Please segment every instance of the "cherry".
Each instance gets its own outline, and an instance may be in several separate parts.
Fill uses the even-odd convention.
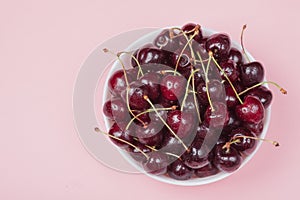
[[[122,70],[117,70],[117,71],[113,73],[113,74],[109,79],[108,83],[108,87],[111,93],[115,95],[119,95],[122,91],[126,90],[127,84],[126,85],[126,80],[124,75],[124,71]],[[127,75],[128,82],[130,83],[133,79],[130,75]]]
[[[132,82],[129,86],[128,97],[128,101],[131,109],[142,110],[149,108],[150,106],[146,100],[145,101],[144,96],[149,94],[147,87],[146,87],[141,83],[138,81],[134,81],[136,82]],[[126,90],[123,90],[121,94],[121,95],[125,102],[126,102],[127,94]]]
[[[230,80],[231,82],[235,82],[238,78],[239,77],[239,73],[236,66],[235,62],[234,62],[231,60],[226,60],[228,61],[224,61],[220,63],[220,65],[224,71],[224,72],[227,76]],[[221,75],[223,79],[225,79],[223,73],[223,72],[220,72]]]
[[[219,80],[213,79],[208,82],[209,94],[212,101],[225,101],[225,90],[224,86]],[[208,105],[209,103],[207,93],[206,83],[202,82],[197,86],[197,93],[199,100],[200,104],[203,104]]]
[[[218,173],[219,171],[214,165],[212,162],[209,162],[208,164],[203,167],[200,168],[195,170],[195,172],[194,172],[197,177],[202,178],[214,175]]]
[[[203,141],[199,139],[197,140],[195,140],[191,145],[189,149],[190,151],[183,155],[184,160],[184,164],[192,169],[198,169],[202,167],[203,167],[209,163],[208,158],[209,149],[208,149],[206,145],[203,145]]]
[[[236,106],[236,109],[235,109],[237,117],[241,119],[242,121],[250,123],[254,123],[256,124],[262,121],[264,117],[264,112],[265,110],[262,103],[261,103],[259,99],[253,96],[246,96],[246,97],[243,104],[241,105]]]
[[[217,145],[214,152],[215,153],[214,162],[215,166],[221,170],[227,172],[232,172],[236,170],[240,167],[242,160],[242,159],[237,150],[231,146],[228,148],[224,148],[225,143],[221,143]]]
[[[217,33],[218,34],[214,34],[209,37],[206,42],[206,50],[207,52],[211,51],[212,52],[214,57],[217,59],[227,58],[230,48],[231,42],[229,37],[227,34],[223,34]]]
[[[145,162],[146,162],[147,158],[141,153],[141,151],[147,154],[148,154],[153,151],[152,150],[143,144],[137,141],[136,140],[133,144],[138,148],[129,147],[128,152],[129,152],[131,157],[135,160],[142,163]]]
[[[247,155],[251,153],[254,149],[256,144],[256,141],[253,139],[244,137],[242,136],[252,137],[256,137],[256,135],[247,129],[245,128],[239,127],[241,128],[234,129],[230,134],[231,139],[232,137],[233,142],[231,145],[237,150]],[[237,142],[234,142],[235,141]]]
[[[126,105],[122,99],[118,98],[113,98],[103,104],[105,105],[103,107],[103,112],[107,118],[112,119],[118,121],[123,121],[127,118],[129,118],[128,110]]]
[[[183,76],[177,76],[169,74],[163,77],[160,88],[161,90],[162,96],[167,99],[173,101],[175,101],[179,99],[183,96],[185,92],[186,80]]]
[[[177,99],[175,100],[169,100],[163,97],[163,95],[161,95],[158,101],[158,104],[166,108],[168,107],[175,106],[179,106],[178,100]]]
[[[190,59],[188,55],[184,54],[183,53],[180,57],[180,51],[178,54],[174,54],[173,59],[173,65],[176,66],[178,61],[178,68],[177,66],[178,71],[185,71],[183,70],[188,69],[190,72],[190,68],[188,68],[190,65]],[[179,58],[179,62],[178,60]]]
[[[154,48],[147,48],[149,47],[140,49],[137,55],[137,59],[140,64],[140,65],[151,64],[163,64],[171,67],[175,67],[173,65],[173,61],[174,53],[160,49]]]
[[[169,111],[167,115],[167,119],[166,121],[167,123],[170,127],[177,135],[179,138],[183,138],[187,136],[192,134],[195,127],[195,118],[193,114],[185,112],[182,112],[178,110],[173,110],[175,111]]]
[[[168,157],[165,153],[158,151],[154,151],[149,154],[148,153],[149,157],[146,162],[143,163],[143,167],[146,172],[149,173],[157,175],[161,175],[166,173],[167,171],[168,161]]]
[[[137,126],[135,130],[135,135],[141,143],[150,146],[159,146],[161,143],[163,139],[163,124],[161,123],[156,122],[152,122],[145,127],[141,126]]]
[[[173,30],[169,29],[165,29],[155,38],[154,43],[155,46],[164,50],[171,51],[169,52],[173,52],[177,49],[180,48],[180,41],[178,35],[178,33]],[[174,38],[170,38],[170,33],[173,34]]]
[[[235,107],[239,103],[235,93],[232,87],[228,85],[228,86],[225,87],[226,95],[225,99],[226,101],[227,107],[230,109]]]
[[[178,180],[187,180],[191,178],[193,174],[193,170],[186,166],[182,160],[179,159],[175,161],[168,166],[167,171],[168,175],[172,178]]]
[[[185,151],[185,150],[182,144],[174,135],[169,132],[167,132],[164,136],[164,137],[161,147],[162,145],[161,151],[172,153],[176,155],[182,155]]]
[[[199,25],[193,23],[189,23],[185,24],[181,29],[185,32],[189,32],[185,34],[188,36],[191,36],[196,32],[191,30],[195,29],[193,30],[195,30],[196,26],[200,27]],[[198,34],[195,35],[193,39],[197,42],[200,43],[202,39],[203,38],[201,29],[199,27],[198,29]]]
[[[203,70],[199,71],[198,71],[194,73],[194,84],[196,88],[200,83],[204,83],[205,77],[204,72],[203,74]],[[200,65],[199,67],[198,63],[196,66],[195,64],[195,68],[198,69],[202,69]]]
[[[193,114],[196,115],[197,113],[196,114],[196,109],[199,109],[195,106],[198,105],[198,101],[196,97],[196,103],[195,105],[195,100],[193,95],[189,94],[191,95],[188,95],[184,103],[184,105],[182,101],[183,110],[184,112],[188,112]]]
[[[271,91],[267,88],[265,86],[261,86],[256,88],[255,88],[246,93],[246,95],[250,95],[253,96],[258,97],[258,98],[264,106],[264,108],[268,108],[272,101],[272,96],[273,96]]]
[[[151,72],[145,74],[141,77],[140,80],[141,83],[147,87],[149,97],[152,102],[157,102],[158,99],[160,95],[160,89],[161,75],[157,73]]]
[[[241,53],[238,49],[232,47],[229,52],[228,59],[233,61],[239,66],[243,64],[243,57]]]
[[[231,111],[230,113],[229,111],[229,120],[227,125],[224,129],[229,132],[230,132],[234,129],[243,125],[243,124],[237,116],[236,116],[235,112]]]
[[[117,122],[119,123],[114,123],[110,129],[108,134],[120,139],[121,139],[128,142],[129,143],[133,143],[133,130],[131,129],[125,130],[126,124],[122,122]],[[111,141],[119,147],[122,148],[127,148],[131,146],[121,141],[114,138],[110,137]]]
[[[248,87],[263,81],[264,75],[264,69],[262,65],[258,62],[254,61],[240,66],[240,77],[242,82],[244,86]]]
[[[211,107],[207,108],[206,112],[205,113],[205,123],[211,128],[223,127],[227,125],[229,120],[229,113],[225,104],[220,102],[214,102],[213,105],[214,111]]]
[[[260,122],[256,124],[247,123],[243,123],[243,126],[252,132],[256,135],[258,136],[262,133],[264,126],[264,124],[262,120],[261,122]]]

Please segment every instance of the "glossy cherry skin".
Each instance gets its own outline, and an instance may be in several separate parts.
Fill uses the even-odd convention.
[[[229,36],[227,34],[223,34],[217,33],[218,34],[214,34],[209,37],[206,42],[206,50],[207,52],[211,51],[212,52],[214,57],[217,59],[227,58],[228,54],[230,49],[231,43]]]
[[[237,81],[238,77],[239,77],[239,73],[237,69],[236,63],[235,63],[231,60],[226,60],[228,61],[224,61],[220,63],[220,65],[224,71],[224,72],[228,78],[229,78],[231,82],[233,82]],[[220,71],[221,77],[222,75],[223,80],[227,80],[223,74],[224,73]]]
[[[236,106],[236,109],[235,109],[237,117],[243,121],[245,122],[252,123],[256,124],[260,122],[264,119],[264,112],[265,110],[262,103],[261,103],[259,99],[253,96],[246,96],[245,100],[244,98],[244,103],[241,105]]]
[[[193,114],[185,112],[182,112],[178,110],[173,110],[175,111],[169,111],[167,115],[167,119],[166,121],[170,128],[176,133],[178,137],[183,138],[194,133],[195,134],[193,130],[195,129],[195,118]]]
[[[240,152],[241,152],[247,155],[251,153],[255,148],[256,144],[256,140],[254,139],[238,137],[241,136],[256,137],[256,135],[252,133],[248,129],[240,127],[241,128],[234,129],[230,134],[230,138],[233,138],[233,140],[240,140],[230,145],[233,147]],[[237,139],[234,139],[235,138]]]
[[[120,98],[113,98],[104,103],[103,110],[104,115],[110,119],[118,121],[127,121],[124,119],[129,118],[128,110],[126,105],[124,101]]]
[[[137,55],[137,59],[139,62],[139,64],[143,66],[149,64],[161,64],[173,67],[173,60],[174,54],[175,53],[156,48],[144,48],[140,49]]]
[[[195,32],[196,31],[191,31],[198,25],[194,23],[188,23],[184,25],[181,29],[185,32],[190,32],[186,34],[188,35],[186,36],[192,36]],[[197,42],[200,43],[202,39],[203,38],[201,29],[199,27],[198,32],[199,33],[195,35],[193,39]],[[199,24],[198,26],[200,27]]]
[[[264,86],[260,86],[260,87],[255,88],[246,93],[246,95],[249,95],[257,97],[261,102],[264,105],[265,109],[268,108],[272,101],[272,97],[273,97],[272,93],[269,89]]]
[[[145,127],[141,126],[137,126],[135,130],[135,135],[140,143],[150,146],[160,146],[161,142],[162,143],[164,131],[163,133],[163,124],[161,123],[156,122],[152,122]]]
[[[249,130],[253,133],[258,136],[262,133],[264,126],[264,124],[262,120],[261,122],[260,122],[256,124],[247,123],[243,123],[243,126]]]
[[[215,149],[214,164],[219,169],[226,172],[232,172],[238,169],[240,166],[242,162],[242,159],[238,151],[234,148],[230,146],[231,147],[227,150],[226,148],[223,148],[224,144],[225,143],[221,143],[217,145]]]
[[[239,66],[243,64],[243,57],[241,53],[238,49],[234,48],[231,48],[229,52],[228,59],[233,61]]]
[[[131,109],[142,110],[149,108],[150,106],[146,100],[145,101],[144,96],[148,96],[149,92],[147,88],[143,84],[138,81],[134,81],[136,82],[132,82],[129,86],[128,95],[128,101]],[[123,92],[122,90],[121,97],[123,98],[124,102],[127,102],[127,93],[125,89]]]
[[[190,67],[189,69],[190,63],[190,59],[188,55],[184,54],[183,53],[180,57],[180,54],[182,52],[178,52],[180,53],[174,55],[173,58],[173,65],[175,68],[177,64],[177,70],[181,72],[187,69],[188,70],[190,71]],[[179,58],[179,62],[178,60]],[[178,65],[177,63],[178,61]]]
[[[185,92],[186,80],[183,76],[177,76],[169,74],[165,76],[164,76],[161,82],[160,88],[161,90],[162,96],[167,99],[173,101],[175,101],[179,99],[183,96]]]
[[[219,171],[214,165],[212,162],[209,162],[208,164],[203,167],[200,168],[195,170],[195,172],[194,172],[197,177],[202,178],[214,175],[218,173]]]
[[[172,133],[168,132],[166,134],[165,132],[163,143],[162,141],[161,149],[159,150],[166,152],[172,153],[176,155],[180,156],[186,151],[182,144]],[[187,145],[189,144],[187,143],[186,143]]]
[[[140,149],[143,153],[149,154],[149,153],[153,151],[151,149],[147,147],[143,144],[137,141],[134,141],[133,145],[137,147],[137,148],[130,147],[129,147],[128,151],[131,157],[135,160],[141,163],[146,162],[147,160],[147,159],[140,151]],[[136,149],[139,148],[139,151],[138,149]]]
[[[108,87],[111,93],[115,95],[120,95],[121,92],[125,90],[127,86],[126,81],[123,70],[117,70],[117,71],[113,73],[113,74],[109,79],[108,83]],[[129,83],[131,82],[133,78],[129,75],[127,75],[127,78]]]
[[[240,77],[242,82],[244,86],[249,87],[262,81],[263,81],[264,75],[264,69],[262,65],[258,62],[254,61],[240,66]]]
[[[187,180],[191,178],[193,174],[193,170],[186,166],[182,160],[178,159],[168,166],[167,171],[168,175],[172,178],[178,180]]]
[[[149,157],[143,164],[143,167],[146,172],[149,173],[156,175],[161,175],[166,173],[167,171],[167,167],[169,163],[168,158],[168,157],[165,153],[158,151],[154,151],[149,154],[148,153]]]
[[[183,106],[183,111],[186,112],[192,113],[192,114],[196,116],[197,114],[196,108],[197,109],[196,105],[198,105],[199,108],[197,96],[195,100],[194,97],[192,94],[189,94],[186,99],[183,105],[183,102],[181,103],[182,105],[180,106]]]
[[[229,113],[225,104],[220,102],[213,103],[214,112],[210,106],[207,109],[205,113],[205,117],[204,119],[205,125],[206,123],[209,128],[221,128],[227,125],[229,120]]]
[[[237,104],[238,106],[239,102],[235,93],[233,89],[230,85],[229,85],[225,87],[226,95],[225,99],[227,106],[229,109],[234,108]]]
[[[192,169],[198,169],[202,167],[203,167],[209,163],[208,158],[209,149],[207,147],[203,142],[202,140],[198,139],[193,142],[189,148],[189,152],[186,152],[183,156],[184,161],[185,165],[191,168]]]
[[[140,82],[144,85],[145,85],[148,91],[148,95],[150,99],[153,103],[157,102],[160,95],[160,86],[161,78],[162,78],[160,74],[158,73],[150,72],[145,74],[140,78]]]
[[[154,43],[155,46],[164,50],[171,51],[169,52],[173,52],[176,50],[180,48],[180,46],[181,46],[179,37],[177,36],[178,34],[175,30],[165,29],[155,38]],[[170,38],[170,35],[171,31],[173,35],[177,37],[172,38]]]
[[[179,106],[179,104],[178,100],[170,100],[166,99],[162,94],[159,99],[157,104],[161,105],[162,107],[166,108],[174,106]]]
[[[120,139],[124,140],[132,144],[134,142],[133,135],[133,130],[131,129],[125,130],[126,124],[127,123],[117,122],[119,123],[114,123],[110,129],[108,133],[108,134]],[[111,141],[119,147],[122,148],[127,148],[131,146],[127,144],[114,138],[110,137]]]
[[[210,97],[212,102],[217,101],[225,102],[225,90],[224,86],[219,80],[213,79],[209,81],[208,85]],[[196,89],[198,97],[200,104],[208,105],[209,103],[207,93],[206,83],[202,82],[197,86],[197,89]]]

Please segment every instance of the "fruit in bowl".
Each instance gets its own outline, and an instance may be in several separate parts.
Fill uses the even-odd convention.
[[[253,156],[261,141],[268,141],[278,146],[277,142],[264,139],[267,123],[269,119],[271,101],[273,96],[266,84],[272,84],[279,88],[282,93],[286,94],[286,91],[277,84],[271,81],[265,81],[265,72],[261,63],[254,60],[250,55],[245,52],[242,38],[240,46],[234,44],[228,35],[223,33],[216,33],[203,28],[199,24],[189,23],[180,28],[175,27],[163,29],[150,40],[132,52],[123,51],[115,54],[117,58],[114,69],[107,81],[109,90],[106,96],[107,100],[103,106],[103,113],[111,126],[106,134],[128,160],[149,175],[160,180],[170,180],[200,184],[203,179],[205,183],[218,180],[237,170]],[[114,53],[104,48],[104,52]],[[95,128],[96,132],[102,132],[99,128]],[[126,63],[125,55],[130,62]]]

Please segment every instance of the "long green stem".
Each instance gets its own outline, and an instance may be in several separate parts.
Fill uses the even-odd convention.
[[[141,149],[127,141],[117,137],[109,134],[100,130],[97,126],[94,130],[95,130],[95,132],[101,133],[107,136],[119,141],[124,143],[136,149],[140,152],[148,159],[149,159],[149,156],[141,150]]]
[[[277,87],[278,89],[279,87],[280,92],[283,94],[287,94],[287,91],[279,85],[276,83],[272,81],[264,81],[262,82],[261,82],[250,87],[239,93],[238,95],[241,95],[249,91],[250,90],[251,90],[262,85],[267,83],[270,84],[271,84]]]
[[[186,146],[182,140],[178,137],[176,133],[174,133],[174,132],[165,121],[159,114],[155,107],[152,103],[148,97],[149,96],[144,96],[144,99],[149,103],[156,113],[160,119],[169,130],[180,143],[182,143],[183,147],[188,151],[189,151],[188,147]]]

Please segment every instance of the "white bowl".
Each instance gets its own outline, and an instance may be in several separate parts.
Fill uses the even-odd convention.
[[[235,173],[251,160],[251,159],[256,153],[261,145],[262,141],[258,141],[255,149],[250,155],[246,156],[238,170],[232,173],[219,172],[218,174],[211,176],[203,178],[190,178],[192,179],[182,181],[176,180],[164,175],[159,176],[150,174],[145,172],[141,166],[137,165],[136,161],[127,153],[123,150],[119,149],[120,154],[133,166],[139,171],[156,180],[170,184],[185,186],[193,186],[202,185],[218,181],[227,177]],[[130,45],[126,50],[129,51],[139,48],[144,44],[148,42],[152,42],[157,35],[165,28],[162,28],[152,32],[142,37]],[[261,138],[265,138],[268,128],[270,120],[271,112],[271,106],[265,112],[264,127],[263,131],[260,136]],[[107,79],[105,85],[107,85],[108,78],[118,69],[119,69],[117,64],[114,64],[111,68],[107,76]],[[207,36],[218,32],[203,28],[202,27],[203,35]],[[103,102],[105,102],[109,95],[109,90],[105,86],[103,98]],[[108,131],[112,124],[110,120],[109,120],[104,116],[106,127]],[[231,46],[241,50],[241,46],[233,40]],[[247,54],[251,61],[255,60],[248,51]]]

